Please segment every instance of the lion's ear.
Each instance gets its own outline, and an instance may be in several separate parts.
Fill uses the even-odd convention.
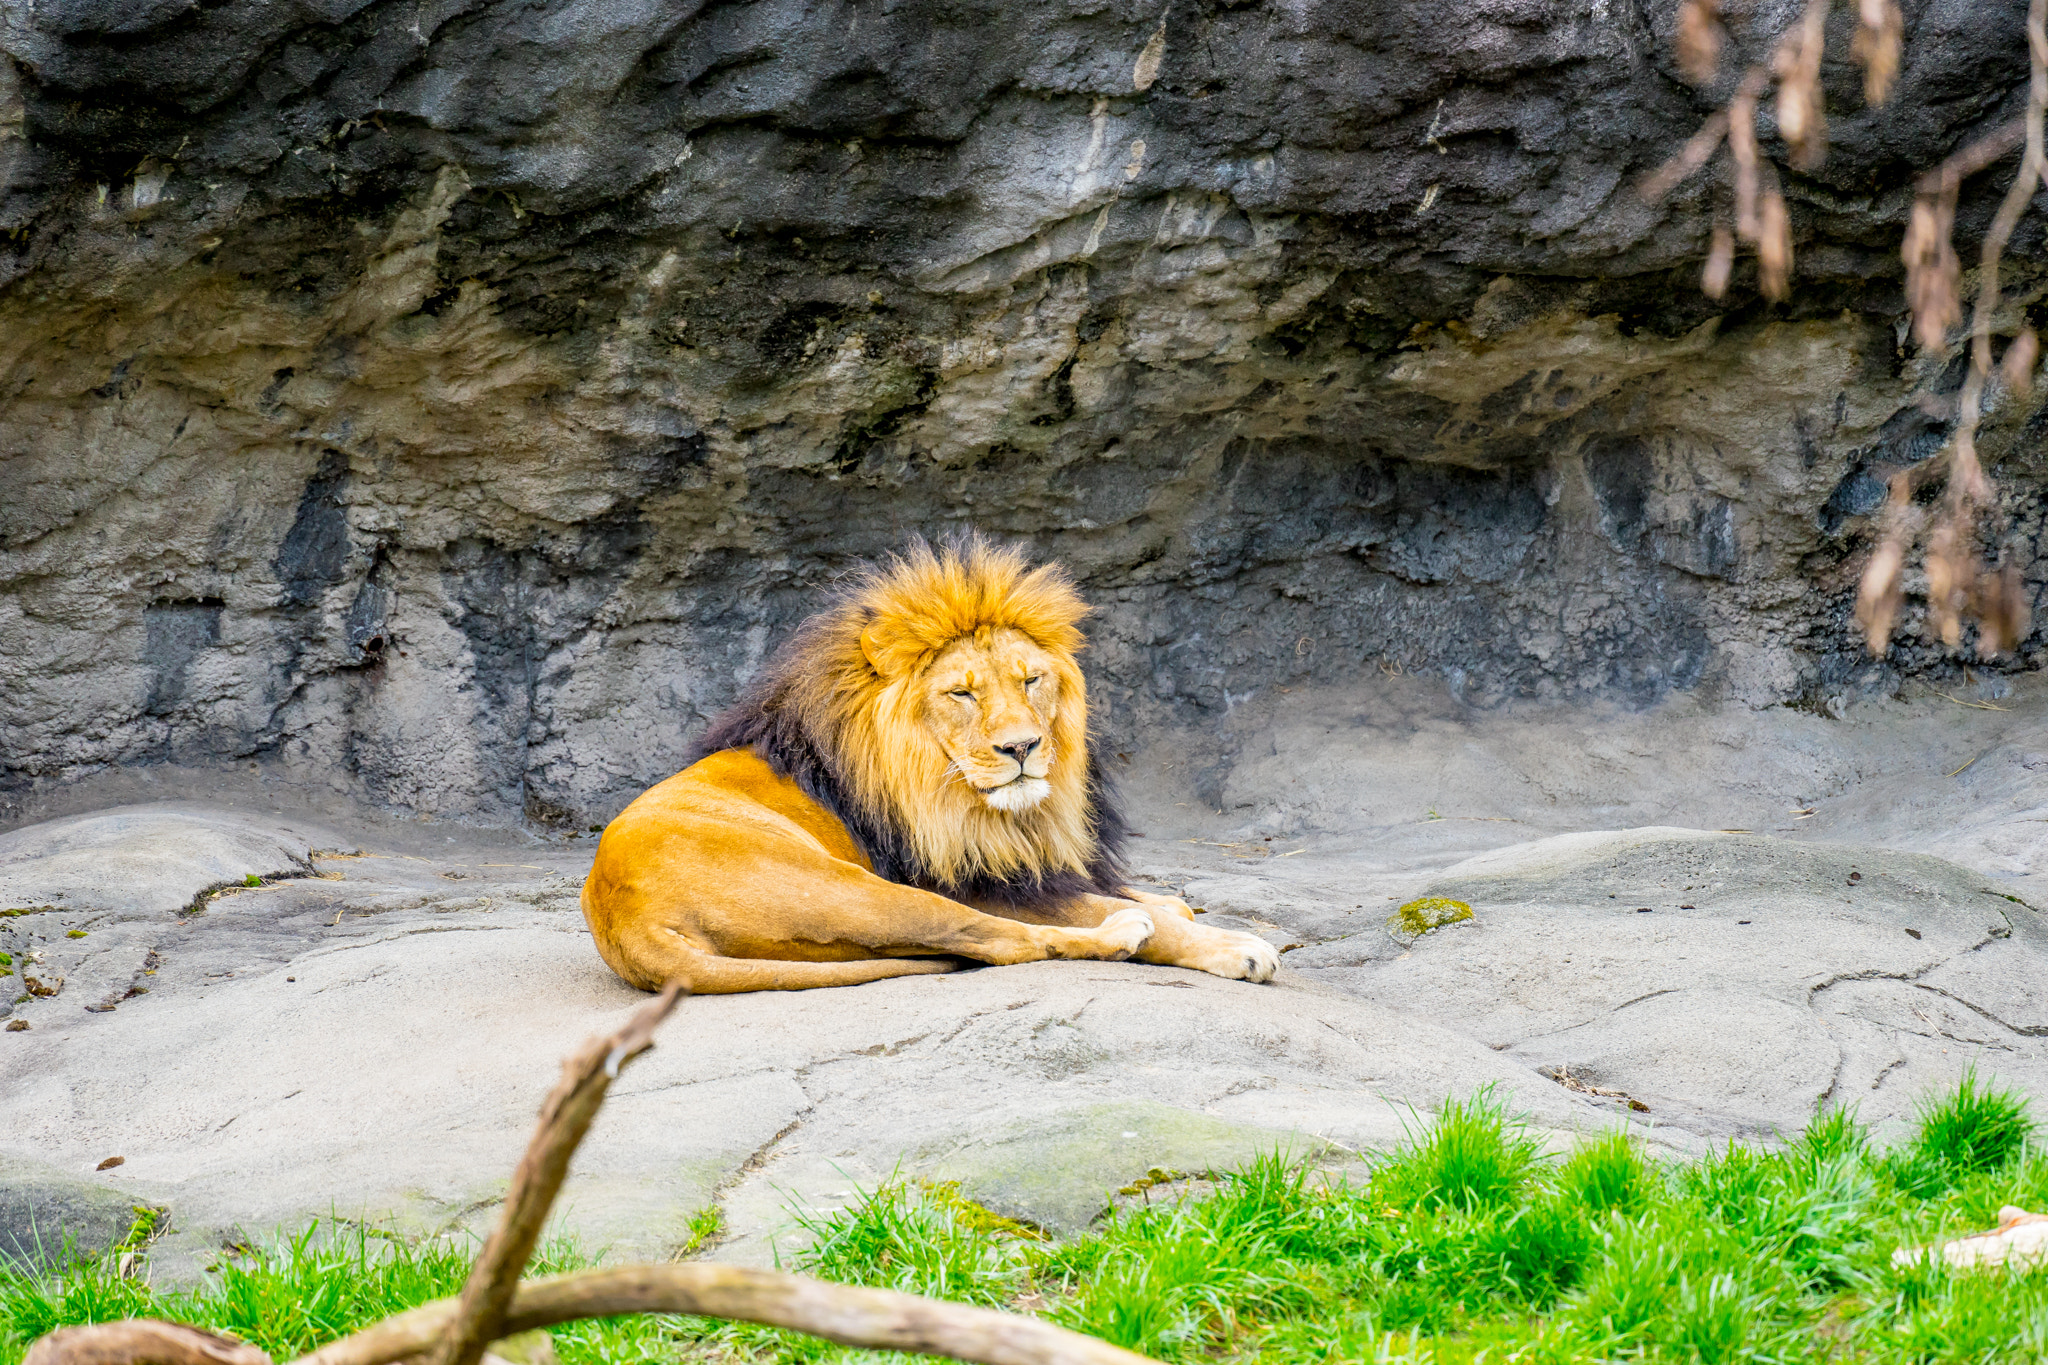
[[[862,651],[870,665],[878,674],[886,675],[887,671],[884,665],[885,648],[876,627],[870,625],[862,630],[859,638]]]
[[[859,639],[862,651],[876,673],[886,679],[893,679],[908,671],[914,662],[915,648],[907,648],[897,632],[890,631],[879,621],[864,628]]]

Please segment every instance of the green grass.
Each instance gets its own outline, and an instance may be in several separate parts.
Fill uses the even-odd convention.
[[[1271,1156],[1219,1177],[1207,1198],[1161,1198],[1163,1185],[1089,1235],[1061,1243],[972,1203],[953,1185],[893,1181],[834,1213],[797,1213],[808,1246],[792,1267],[831,1279],[1034,1313],[1167,1361],[1307,1365],[1386,1361],[1901,1362],[2048,1362],[2048,1270],[1957,1274],[1938,1264],[1893,1267],[1891,1251],[1989,1227],[2003,1203],[2048,1211],[2048,1160],[2023,1101],[1971,1075],[1923,1105],[1912,1140],[1887,1152],[1873,1147],[1850,1113],[1831,1111],[1774,1151],[1732,1143],[1693,1163],[1657,1164],[1625,1133],[1596,1134],[1554,1159],[1487,1093],[1447,1104],[1360,1179],[1346,1182]],[[474,1246],[454,1240],[408,1243],[352,1232],[332,1238],[312,1234],[227,1259],[203,1293],[159,1296],[103,1262],[48,1279],[0,1275],[0,1365],[16,1365],[28,1340],[55,1325],[140,1314],[176,1318],[243,1336],[281,1358],[459,1287]],[[563,1365],[618,1365],[689,1360],[815,1365],[863,1354],[771,1328],[661,1315],[571,1324],[554,1332]],[[574,1248],[554,1246],[537,1272],[582,1265]],[[716,1235],[715,1213],[692,1221],[693,1239]]]
[[[407,1246],[356,1231],[326,1238],[316,1225],[283,1244],[224,1259],[204,1292],[159,1294],[140,1279],[122,1277],[113,1263],[87,1263],[60,1277],[28,1277],[0,1272],[0,1363],[14,1365],[32,1339],[57,1326],[140,1316],[168,1318],[226,1332],[258,1344],[278,1358],[295,1355],[396,1312],[459,1290],[476,1248],[443,1241]]]

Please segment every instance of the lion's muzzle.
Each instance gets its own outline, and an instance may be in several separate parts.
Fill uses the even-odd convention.
[[[1015,779],[982,792],[983,798],[990,807],[1007,812],[1021,812],[1035,807],[1051,794],[1051,785],[1045,778],[1026,775],[1021,772]]]

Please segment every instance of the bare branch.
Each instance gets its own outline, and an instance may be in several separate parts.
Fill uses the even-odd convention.
[[[629,1313],[690,1314],[753,1322],[805,1332],[849,1346],[938,1355],[990,1365],[1141,1365],[1147,1358],[1032,1317],[924,1299],[894,1291],[838,1285],[783,1273],[703,1262],[683,1262],[594,1270],[521,1284],[504,1321],[507,1332],[521,1332],[577,1319]],[[445,1330],[455,1304],[446,1300],[415,1310],[302,1357],[292,1365],[391,1365],[426,1348]]]
[[[1922,195],[1936,194],[1989,167],[2021,145],[2027,135],[2027,119],[2023,117],[2002,126],[1953,154],[1937,167],[1923,174],[1916,183],[1916,192]]]
[[[1864,631],[1867,646],[1872,654],[1881,656],[1887,648],[1902,599],[1902,580],[1906,557],[1920,528],[1921,512],[1912,503],[1912,475],[1902,470],[1892,476],[1881,539],[1860,579],[1855,619]]]
[[[1959,286],[1960,267],[1951,243],[1956,194],[1952,192],[1917,197],[1911,209],[1901,252],[1907,275],[1906,292],[1915,338],[1924,350],[1936,351],[1944,344],[1949,327],[1960,319]]]
[[[1896,608],[1898,571],[1911,537],[1899,529],[1917,525],[1909,506],[1915,485],[1939,471],[1948,477],[1942,509],[1928,536],[1925,555],[1929,628],[1946,648],[1958,647],[1966,614],[1978,620],[1978,653],[1987,658],[2017,645],[2028,632],[2031,614],[2022,575],[2013,563],[1984,564],[1977,547],[1978,528],[1987,515],[2001,522],[1993,485],[1984,470],[1975,443],[1993,363],[1991,328],[2000,300],[1999,278],[2003,252],[2048,168],[2044,147],[2044,118],[2048,118],[2048,0],[2031,0],[2027,25],[2030,60],[2029,101],[2024,118],[1970,144],[1920,180],[1903,250],[1916,337],[1929,351],[1939,348],[1960,312],[1957,283],[1960,268],[1952,246],[1953,219],[1961,181],[2025,142],[2023,161],[1981,244],[1979,290],[1972,317],[1969,367],[1957,404],[1957,426],[1949,442],[1933,460],[1893,478],[1886,536],[1863,574],[1857,611],[1872,652],[1883,652]],[[2039,343],[2028,330],[2008,349],[2008,366],[2015,388],[2029,385]]]
[[[194,1327],[153,1320],[139,1319],[56,1329],[31,1344],[22,1365],[271,1365],[269,1356],[257,1347]]]
[[[2044,113],[2048,113],[2048,5],[2042,0],[2031,0],[2028,23],[2031,71],[2028,107],[2024,120],[2025,154],[2019,171],[2007,192],[1982,243],[1979,296],[1973,320],[1971,364],[1960,399],[1959,426],[1956,439],[1959,452],[1967,446],[1971,465],[1975,464],[1974,435],[1981,416],[1982,392],[1992,368],[1991,324],[1999,302],[1999,270],[2004,248],[2040,183],[2044,167]],[[1970,488],[1965,495],[1977,496],[1989,489]]]
[[[503,1320],[577,1147],[588,1130],[621,1066],[651,1045],[654,1030],[676,1006],[685,989],[676,981],[611,1036],[594,1040],[564,1062],[562,1077],[543,1105],[538,1127],[514,1173],[504,1213],[473,1267],[446,1337],[433,1351],[428,1365],[478,1365],[489,1343],[508,1334]]]
[[[1759,287],[1764,297],[1775,302],[1787,298],[1793,261],[1793,249],[1788,212],[1782,195],[1774,183],[1763,194],[1758,226]]]
[[[784,1273],[703,1262],[684,1262],[599,1269],[520,1284],[502,1321],[508,1336],[579,1319],[635,1313],[689,1314],[758,1323],[807,1333],[849,1346],[947,1357],[987,1365],[1152,1365],[1147,1358],[1037,1318],[927,1299],[894,1291],[833,1284]],[[256,1348],[174,1324],[136,1321],[65,1329],[39,1340],[23,1365],[271,1365]],[[291,1365],[391,1365],[420,1355],[451,1334],[462,1305],[453,1297],[425,1305],[304,1355]]]
[[[1927,580],[1928,626],[1945,647],[1953,649],[1960,643],[1963,612],[1968,602],[1970,547],[1965,542],[1973,527],[1958,524],[1958,520],[1952,516],[1939,520],[1928,539],[1924,563]]]
[[[2033,328],[2023,328],[2007,349],[2000,363],[2001,378],[2023,400],[2031,396],[2034,374],[2039,357],[2039,338]]]
[[[2031,610],[2022,573],[2017,565],[2008,563],[1978,575],[1971,608],[1978,621],[1978,653],[1985,660],[2015,647],[2027,636],[2031,622]]]
[[[1717,300],[1724,296],[1732,270],[1734,247],[1734,236],[1726,226],[1716,225],[1713,230],[1710,251],[1702,274],[1701,289],[1708,297]]]
[[[838,1285],[776,1272],[698,1262],[618,1267],[524,1283],[517,1281],[578,1146],[621,1065],[651,1044],[653,1032],[684,993],[677,982],[612,1036],[588,1044],[564,1064],[562,1077],[543,1107],[539,1126],[516,1171],[505,1213],[459,1296],[422,1306],[314,1351],[295,1365],[389,1365],[411,1359],[489,1361],[482,1348],[495,1340],[573,1320],[630,1313],[683,1313],[747,1321],[796,1330],[854,1347],[944,1356],[985,1365],[1152,1365],[1147,1358],[1032,1317],[936,1301],[887,1290]],[[254,1347],[181,1325],[139,1320],[57,1330],[31,1345],[24,1365],[272,1365],[268,1356]]]

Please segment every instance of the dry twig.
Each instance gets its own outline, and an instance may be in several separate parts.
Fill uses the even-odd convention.
[[[588,1130],[622,1064],[651,1046],[654,1029],[672,1012],[685,990],[680,981],[671,983],[654,1001],[640,1009],[617,1034],[594,1040],[564,1062],[561,1079],[543,1104],[538,1127],[516,1169],[502,1219],[481,1251],[461,1294],[457,1316],[426,1365],[478,1365],[489,1343],[507,1335],[504,1316],[568,1170],[570,1158]]]
[[[1660,199],[1679,183],[1705,165],[1727,136],[1730,116],[1724,111],[1716,111],[1675,155],[1662,165],[1643,185],[1640,192],[1645,200],[1653,201]]]
[[[1852,45],[1852,55],[1865,71],[1865,98],[1870,105],[1885,103],[1899,66],[1902,48],[1903,18],[1896,0],[1859,0],[1859,26]]]
[[[1780,134],[1791,149],[1793,165],[1802,170],[1816,169],[1825,158],[1827,142],[1825,110],[1819,83],[1819,72],[1825,46],[1825,26],[1831,0],[1809,0],[1801,19],[1787,31],[1774,54],[1773,69],[1778,78],[1777,114]]]
[[[1914,335],[1924,349],[1935,352],[1945,344],[1949,327],[1960,320],[1959,286],[1960,267],[1951,242],[1957,198],[1963,181],[2001,159],[2025,140],[2027,121],[2023,118],[1999,128],[1963,148],[1919,179],[1901,254],[1907,269],[1908,305],[1914,321]]]

